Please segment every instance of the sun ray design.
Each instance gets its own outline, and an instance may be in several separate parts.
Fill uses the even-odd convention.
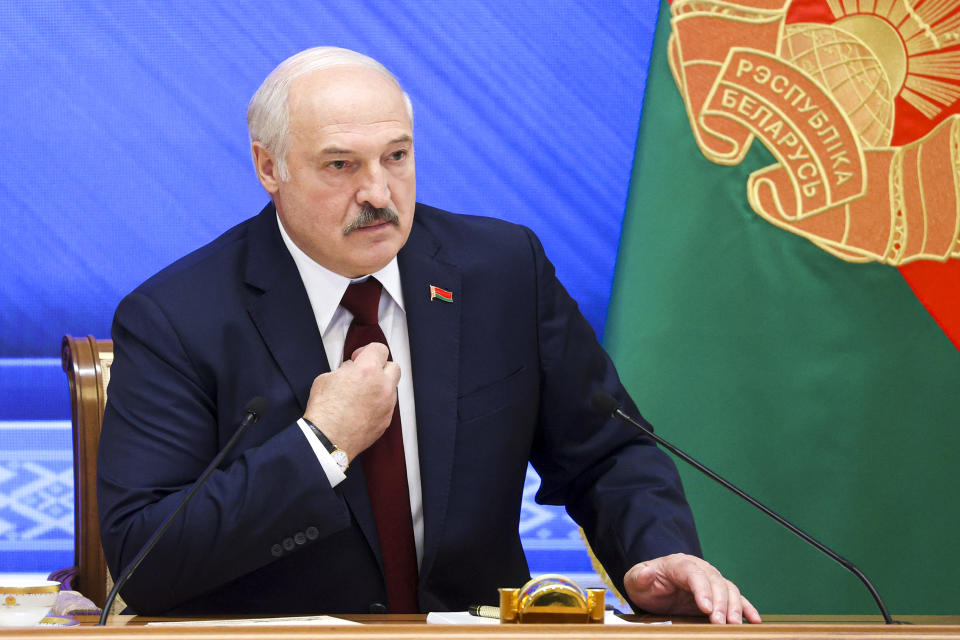
[[[922,37],[911,38],[907,45],[911,54],[917,54],[949,47],[958,44],[960,40],[960,12],[936,24],[931,30],[936,37],[931,37],[923,32]]]
[[[923,11],[916,9],[910,5],[909,1],[904,1],[904,7],[911,19],[908,23],[904,25],[903,33],[906,35],[906,30],[911,27],[916,29],[916,33],[921,33],[933,43],[934,47],[939,49],[941,46],[939,39],[930,25],[930,21],[922,15]],[[913,36],[905,38],[909,41]]]
[[[918,110],[922,114],[928,118],[933,118],[937,116],[941,110],[938,106],[906,87],[900,94],[902,98]]]
[[[893,25],[898,28],[902,27],[910,18],[909,14],[906,9],[902,0],[895,0],[891,5],[886,15]]]
[[[847,0],[825,0],[839,27],[849,29],[854,21],[852,32],[869,46],[874,46],[874,52],[887,70],[900,69],[902,73],[892,75],[893,91],[928,118],[934,118],[960,98],[960,31],[960,3],[956,0]],[[871,41],[870,34],[881,30],[875,25],[863,26],[871,19],[882,20],[894,30],[901,43],[901,51],[879,40]]]
[[[932,25],[948,15],[952,11],[956,9],[956,0],[929,0],[926,2],[920,3],[916,3],[915,10],[916,14],[927,24]]]
[[[889,16],[894,7],[898,2],[898,0],[879,0],[876,6],[874,13],[878,15],[885,16]]]
[[[960,98],[960,85],[953,84],[936,80],[929,78],[925,78],[914,75],[909,77],[906,82],[907,87],[917,92],[928,96],[933,99],[947,107]]]
[[[954,51],[914,56],[910,58],[911,72],[918,73],[924,75],[942,78],[947,78],[960,81],[960,51]]]

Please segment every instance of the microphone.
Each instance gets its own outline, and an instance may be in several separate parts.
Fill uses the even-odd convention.
[[[263,396],[256,396],[247,403],[243,410],[243,418],[238,428],[226,444],[206,468],[173,511],[169,514],[154,533],[143,546],[135,557],[121,572],[107,598],[98,623],[99,627],[105,625],[111,607],[121,587],[128,581],[144,559],[156,545],[172,523],[183,510],[210,475],[220,464],[228,452],[232,449],[249,426],[257,422],[265,412],[269,404]]]
[[[879,594],[867,577],[853,564],[799,528],[693,458],[654,433],[649,422],[639,415],[639,422],[623,412],[617,400],[606,391],[600,390],[591,397],[591,406],[600,413],[620,419],[634,426],[689,464],[749,503],[854,574],[867,588],[880,610],[886,624],[904,624],[892,619]]]

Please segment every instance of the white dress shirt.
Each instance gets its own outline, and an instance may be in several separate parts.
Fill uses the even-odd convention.
[[[395,256],[392,261],[373,275],[383,286],[378,309],[379,325],[387,340],[393,361],[399,366],[401,374],[397,390],[414,535],[418,565],[423,559],[423,524],[422,501],[413,383],[408,331],[397,261]],[[353,315],[339,304],[350,283],[364,281],[368,276],[352,279],[337,274],[316,263],[291,240],[278,217],[278,224],[282,238],[296,265],[306,290],[322,340],[331,372],[342,364],[345,339]],[[333,487],[341,482],[347,477],[302,419],[297,422]],[[318,423],[318,428],[323,432],[323,425]]]

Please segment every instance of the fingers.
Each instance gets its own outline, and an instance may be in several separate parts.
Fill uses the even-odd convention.
[[[371,342],[355,350],[351,355],[350,360],[359,363],[361,360],[372,364],[377,362],[381,367],[389,360],[389,349],[385,344],[378,342]]]
[[[640,563],[630,568],[624,578],[625,584],[639,590],[644,590],[650,588],[657,577],[657,572],[652,566],[647,563]]]
[[[717,587],[724,592],[724,602],[719,605],[711,617],[711,622],[735,624],[741,624],[743,620],[742,611],[742,597],[737,587],[731,581],[722,578]]]
[[[729,604],[731,600],[727,581],[717,571],[715,575],[710,574],[708,578],[710,582],[710,587],[713,594],[713,611],[709,612],[711,623],[724,624],[728,622],[729,614]],[[738,592],[737,607],[739,610],[739,594]],[[742,619],[738,615],[737,622]]]
[[[627,597],[640,609],[654,613],[681,615],[695,615],[699,613],[708,615],[713,624],[740,624],[745,617],[749,622],[758,623],[762,620],[753,605],[741,595],[735,584],[724,578],[716,568],[700,558],[684,554],[674,554],[653,559],[633,566],[624,574],[624,585]]]
[[[382,370],[390,387],[396,388],[399,383],[401,371],[399,367],[396,363],[389,360],[390,353],[387,346],[378,342],[372,342],[354,351],[350,361],[345,362],[340,366],[347,365],[347,362],[352,362],[361,367],[368,366],[376,370]]]
[[[702,566],[697,568],[691,576],[689,586],[701,611],[709,616],[712,623],[719,624],[742,624],[742,597],[737,587],[731,582],[725,579],[717,570],[704,561]]]
[[[763,621],[755,608],[740,592],[738,587],[732,582],[724,578],[717,571],[716,577],[710,576],[710,590],[714,594],[712,611],[702,610],[709,615],[712,623],[719,624],[742,624],[745,618],[752,623],[759,623]]]
[[[383,370],[394,389],[398,386],[401,375],[400,366],[393,362],[387,362],[384,366]]]
[[[726,611],[728,597],[725,588],[720,588],[721,577],[717,581],[718,571],[715,576],[709,575],[706,568],[713,569],[710,565],[691,556],[686,556],[680,564],[672,564],[671,571],[671,579],[682,588],[688,591],[692,596],[698,609],[703,613],[711,617],[711,622],[724,623],[727,616],[720,613]]]
[[[345,360],[337,370],[319,375],[314,380],[303,416],[316,424],[333,443],[353,457],[365,450],[380,437],[390,424],[397,404],[397,388],[401,375],[400,366],[389,360],[389,349],[382,343],[371,343],[354,351],[351,360]]]
[[[745,619],[751,623],[758,624],[762,622],[760,614],[751,602],[741,594],[738,587],[731,581],[725,579],[727,591],[726,623],[733,624],[741,624]],[[711,622],[718,622],[724,609],[720,609],[720,615],[716,611],[711,617]]]
[[[698,609],[709,616],[712,623],[719,624],[741,624],[745,616],[748,621],[758,623],[762,620],[757,611],[749,601],[743,597],[736,585],[722,576],[718,570],[704,560],[691,556],[681,556],[676,561],[674,556],[670,556],[670,577],[679,586],[686,589],[692,596]]]
[[[751,623],[758,624],[762,622],[762,619],[758,611],[750,601],[741,595],[743,616]]]

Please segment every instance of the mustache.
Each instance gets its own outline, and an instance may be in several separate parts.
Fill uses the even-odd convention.
[[[380,208],[375,207],[367,203],[363,205],[357,216],[349,223],[344,227],[343,234],[346,235],[359,229],[377,222],[384,222],[396,225],[399,224],[399,218],[397,213],[392,209],[388,207]]]

